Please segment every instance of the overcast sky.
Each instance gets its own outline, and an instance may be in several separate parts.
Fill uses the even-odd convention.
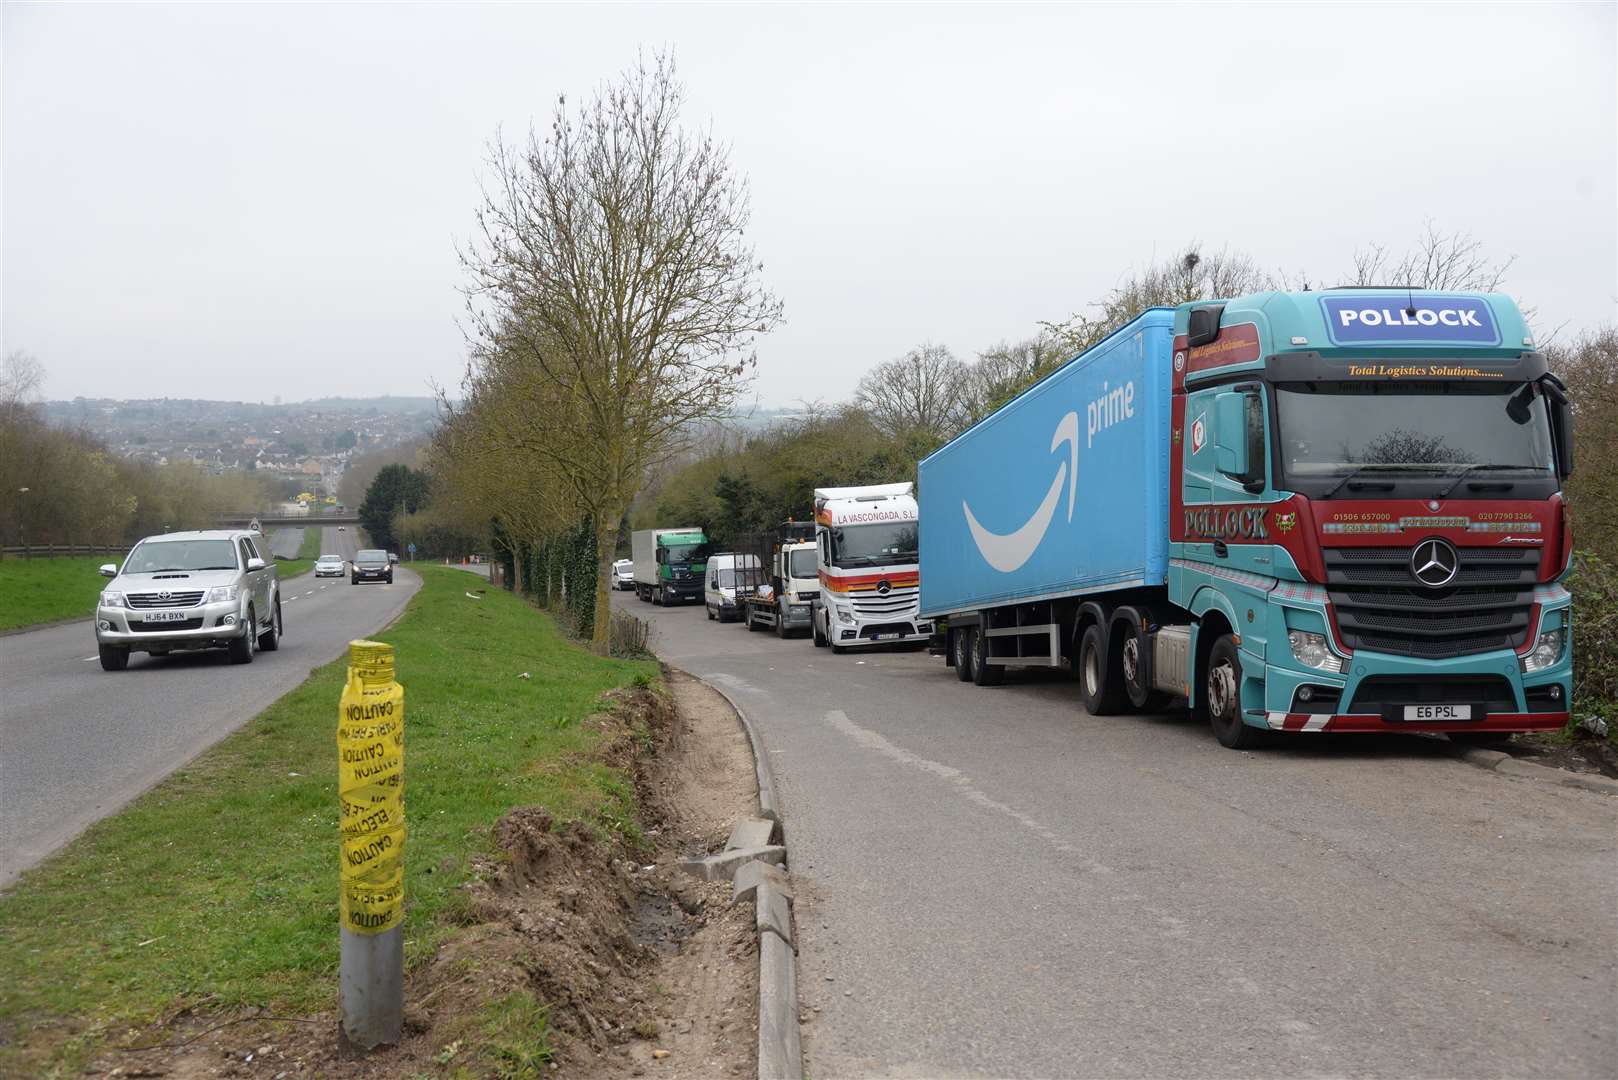
[[[966,355],[1083,307],[1132,268],[1194,241],[1249,253],[1264,265],[1331,283],[1369,241],[1405,248],[1430,217],[1442,230],[1471,232],[1496,258],[1516,257],[1506,288],[1539,310],[1541,330],[1612,322],[1618,295],[1618,119],[1614,5],[896,6],[72,6],[8,3],[1,6],[0,337],[47,365],[46,395],[250,399],[427,392],[431,381],[455,385],[463,360],[455,244],[469,235],[485,143],[499,126],[517,134],[545,121],[559,91],[578,97],[631,62],[638,47],[672,46],[691,97],[688,118],[727,139],[754,192],[753,240],[788,320],[761,344],[756,397],[767,405],[847,398],[862,371],[926,339]]]

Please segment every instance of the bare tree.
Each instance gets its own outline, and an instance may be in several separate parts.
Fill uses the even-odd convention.
[[[724,415],[752,376],[751,341],[778,323],[782,306],[761,284],[762,266],[743,239],[751,211],[746,187],[711,134],[688,132],[677,123],[684,96],[669,56],[658,55],[649,68],[644,61],[575,110],[559,99],[548,138],[514,148],[497,139],[491,150],[492,183],[478,212],[479,238],[462,252],[473,354],[469,382],[510,380],[524,390],[512,400],[547,411],[507,425],[517,449],[568,485],[577,504],[594,522],[599,557],[594,647],[606,652],[610,570],[619,522],[652,465],[681,446],[697,422]],[[504,402],[503,390],[489,386],[493,401]]]
[[[1053,370],[1069,357],[1059,342],[1047,335],[1012,343],[1002,342],[980,352],[977,359],[967,370],[964,381],[963,402],[966,423],[975,422],[993,411]]]
[[[31,409],[37,402],[45,374],[44,367],[35,357],[21,350],[14,350],[7,353],[0,362],[0,422],[12,420],[20,411]]]
[[[1549,365],[1567,384],[1575,413],[1575,472],[1568,482],[1569,505],[1579,546],[1608,554],[1618,552],[1618,329],[1610,326],[1582,334],[1569,344],[1554,345],[1546,351]]]
[[[967,368],[944,346],[926,342],[898,358],[883,362],[862,377],[856,391],[856,401],[867,412],[878,427],[891,436],[918,436],[924,440],[936,442],[952,436],[962,424]]]
[[[1496,262],[1485,255],[1482,243],[1466,232],[1443,233],[1437,228],[1433,220],[1428,219],[1416,245],[1397,258],[1392,257],[1385,245],[1371,244],[1354,252],[1351,286],[1395,286],[1418,289],[1484,291],[1497,291],[1514,261],[1514,256]]]

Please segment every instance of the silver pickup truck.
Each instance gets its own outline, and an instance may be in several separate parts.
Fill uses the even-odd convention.
[[[96,635],[101,665],[107,672],[126,669],[132,651],[164,656],[172,651],[226,647],[233,663],[251,663],[257,649],[274,652],[279,646],[282,622],[277,568],[264,554],[268,549],[263,537],[251,531],[222,530],[163,534],[143,539],[133,548],[121,568],[113,563],[101,566],[101,574],[112,579],[100,595],[96,610]]]

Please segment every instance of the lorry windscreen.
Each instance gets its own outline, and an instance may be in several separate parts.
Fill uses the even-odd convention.
[[[803,579],[811,579],[817,577],[818,572],[816,552],[811,548],[800,548],[789,553],[789,577]]]
[[[832,529],[832,564],[841,567],[851,567],[914,563],[918,557],[917,524],[913,521],[842,526]]]
[[[665,549],[664,561],[668,563],[679,563],[704,562],[711,553],[712,547],[709,543],[698,543],[694,544],[669,544]]]
[[[1532,383],[1485,384],[1474,382],[1389,382],[1319,382],[1280,384],[1275,387],[1280,458],[1287,486],[1313,494],[1365,498],[1367,490],[1387,493],[1405,480],[1421,480],[1426,487],[1470,473],[1476,482],[1507,490],[1519,480],[1554,477],[1554,456],[1545,400]]]

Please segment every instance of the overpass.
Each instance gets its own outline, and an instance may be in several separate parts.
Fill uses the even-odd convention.
[[[267,513],[257,514],[251,511],[223,512],[216,519],[220,528],[245,527],[256,519],[262,527],[281,526],[300,526],[309,527],[329,525],[359,525],[357,513],[353,511],[296,515]]]

